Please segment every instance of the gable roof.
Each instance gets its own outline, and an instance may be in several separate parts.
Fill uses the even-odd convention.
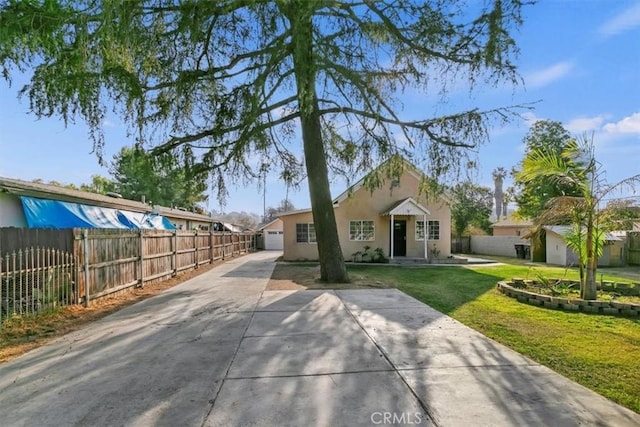
[[[258,226],[258,230],[262,230],[271,225],[277,222],[278,221],[283,221],[278,217],[275,218],[275,219],[269,222]]]
[[[349,187],[335,198],[333,200],[333,204],[334,208],[347,199],[351,195],[363,187],[366,179],[371,173],[384,166],[388,162],[392,159],[388,159],[366,174],[354,184]],[[400,157],[404,164],[404,168],[403,172],[407,172],[412,176],[419,180],[426,176],[426,175],[404,157]],[[277,214],[277,217],[281,217],[298,214],[312,212],[312,208],[308,208],[304,209],[300,209]],[[444,193],[440,195],[446,202],[451,202],[451,198]],[[420,208],[426,211],[426,209],[414,201]],[[405,199],[397,203],[402,203],[408,199]]]
[[[312,210],[311,208],[307,208],[305,209],[301,209],[278,213],[277,216],[279,218],[285,216],[298,214],[303,213],[312,212]]]
[[[236,224],[225,222],[222,223],[226,231],[235,232],[242,232],[244,231],[244,227],[243,226],[239,224]]]
[[[381,216],[396,215],[417,215],[421,214],[426,215],[430,215],[430,212],[424,207],[420,204],[415,201],[411,196],[402,200],[397,201],[391,205],[388,209],[380,213]]]
[[[365,181],[368,176],[372,173],[378,169],[382,168],[385,164],[391,161],[391,158],[386,160],[379,165],[370,172],[366,174],[358,181],[354,184],[347,188],[344,192],[337,196],[334,200],[334,204],[338,204],[348,198],[350,194],[354,193],[363,187]],[[426,176],[419,169],[405,158],[404,157],[400,157],[404,164],[405,172],[407,172],[419,180]]]

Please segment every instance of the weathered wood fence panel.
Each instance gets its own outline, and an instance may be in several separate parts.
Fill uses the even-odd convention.
[[[174,233],[161,230],[152,230],[145,232],[143,239],[143,283],[155,280],[161,280],[175,273],[173,248],[174,242]]]
[[[56,301],[54,306],[81,303],[88,304],[93,299],[153,281],[164,280],[182,272],[216,260],[228,258],[255,250],[256,239],[254,234],[207,231],[188,231],[93,229],[42,230],[0,229],[0,280],[0,301],[3,305],[3,320],[10,314],[26,314],[37,311],[33,307],[44,307],[43,302]],[[50,288],[56,279],[60,283]],[[4,247],[10,247],[12,251],[5,251]],[[41,289],[42,283],[50,287]],[[67,252],[59,248],[71,248]],[[45,298],[45,292],[52,294]]]
[[[154,230],[109,230],[87,229],[76,231],[76,242],[81,241],[82,245],[76,243],[76,250],[89,273],[79,280],[82,294],[86,296],[84,281],[90,282],[89,299],[99,297],[134,286],[142,286],[151,280],[162,280],[186,270],[197,269],[200,265],[255,250],[253,233],[230,233],[207,231],[188,231],[178,230],[174,231]],[[89,256],[86,261],[82,254],[84,245],[88,246]]]
[[[463,236],[461,237],[452,238],[451,243],[451,253],[467,254],[471,252],[471,236]]]
[[[627,255],[627,264],[632,265],[640,265],[640,232],[631,232],[627,234]]]
[[[6,227],[0,227],[0,254],[5,254],[20,250],[35,247],[58,249],[67,252],[74,252],[74,234],[72,229],[37,229]]]
[[[88,273],[85,273],[83,282],[89,281],[89,298],[98,298],[105,295],[140,283],[140,276],[141,232],[137,230],[103,229],[83,229],[76,233],[76,239],[80,241],[78,253],[84,267],[88,269]],[[85,286],[81,286],[84,296],[86,296]],[[86,245],[87,253],[83,250]]]

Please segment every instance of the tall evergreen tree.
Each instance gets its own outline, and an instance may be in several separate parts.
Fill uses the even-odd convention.
[[[10,76],[14,68],[36,67],[31,82],[24,90],[36,115],[59,115],[68,121],[78,114],[88,123],[97,152],[105,144],[101,125],[112,100],[116,110],[138,130],[139,143],[151,143],[159,154],[187,145],[197,149],[200,159],[193,171],[211,171],[220,193],[226,193],[226,180],[254,179],[259,173],[255,158],[269,158],[272,166],[307,175],[323,280],[338,282],[348,280],[338,238],[328,177],[331,169],[355,176],[369,170],[375,162],[398,153],[413,153],[413,163],[427,163],[426,172],[440,178],[487,138],[489,125],[511,118],[515,110],[507,107],[484,111],[475,108],[442,116],[422,115],[404,118],[397,97],[405,91],[427,91],[433,79],[465,76],[472,87],[478,80],[490,84],[518,81],[512,58],[518,50],[510,33],[521,24],[522,0],[490,0],[480,3],[446,0],[384,0],[344,1],[309,0],[133,1],[61,0],[34,1],[6,0],[0,8],[0,62],[5,76]],[[306,172],[297,167],[296,145],[298,124],[301,130]]]
[[[450,192],[452,200],[451,207],[452,223],[452,227],[457,237],[460,238],[470,225],[474,225],[488,232],[491,231],[489,218],[492,210],[492,199],[493,195],[490,188],[477,185],[469,181],[465,181],[454,186]]]
[[[126,198],[136,200],[141,200],[143,196],[148,203],[171,207],[183,207],[189,209],[193,209],[207,199],[207,175],[202,173],[194,175],[191,170],[193,161],[193,156],[190,150],[186,150],[182,153],[164,153],[152,155],[140,147],[123,147],[119,153],[115,155],[111,165],[110,172],[113,177],[113,184],[116,191]]]
[[[525,156],[521,164],[514,169],[515,200],[518,204],[517,215],[524,218],[535,218],[546,210],[546,204],[555,197],[566,196],[580,196],[580,190],[575,182],[560,182],[546,175],[540,175],[530,179],[523,179],[524,174],[519,173],[523,170],[523,166],[530,158],[541,154],[559,158],[567,147],[572,143],[573,139],[569,133],[559,121],[536,121],[524,139],[525,147]]]

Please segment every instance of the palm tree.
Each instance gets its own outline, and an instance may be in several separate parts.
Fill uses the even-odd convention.
[[[567,247],[571,249],[578,257],[579,275],[581,284],[585,279],[585,267],[587,263],[587,254],[585,236],[585,230],[576,222],[569,231],[564,236]],[[597,260],[603,253],[603,249],[606,241],[604,231],[601,227],[596,229],[596,234],[594,237],[594,256]]]
[[[504,167],[499,167],[493,170],[492,175],[494,182],[494,196],[495,200],[496,216],[498,220],[499,220],[503,211],[502,207],[503,205],[503,181],[506,176],[506,171]]]
[[[522,169],[518,174],[518,178],[526,182],[541,177],[547,178],[557,185],[568,184],[578,189],[579,196],[558,196],[550,199],[542,213],[533,222],[539,228],[547,224],[571,223],[573,228],[568,237],[568,245],[579,254],[581,278],[581,299],[596,299],[597,293],[596,280],[597,258],[602,252],[604,233],[613,227],[615,215],[614,208],[600,208],[600,204],[604,197],[625,187],[631,187],[640,182],[640,173],[612,185],[607,184],[603,181],[599,163],[595,159],[593,139],[581,138],[582,139],[569,141],[560,155],[541,148],[532,150],[524,160]]]
[[[508,215],[508,209],[509,203],[513,201],[514,199],[515,194],[515,190],[513,186],[507,188],[504,192],[503,197],[502,216],[506,218]]]

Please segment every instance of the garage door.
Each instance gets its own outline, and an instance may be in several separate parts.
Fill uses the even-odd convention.
[[[283,250],[283,231],[274,230],[272,231],[267,231],[265,238],[265,250]]]

